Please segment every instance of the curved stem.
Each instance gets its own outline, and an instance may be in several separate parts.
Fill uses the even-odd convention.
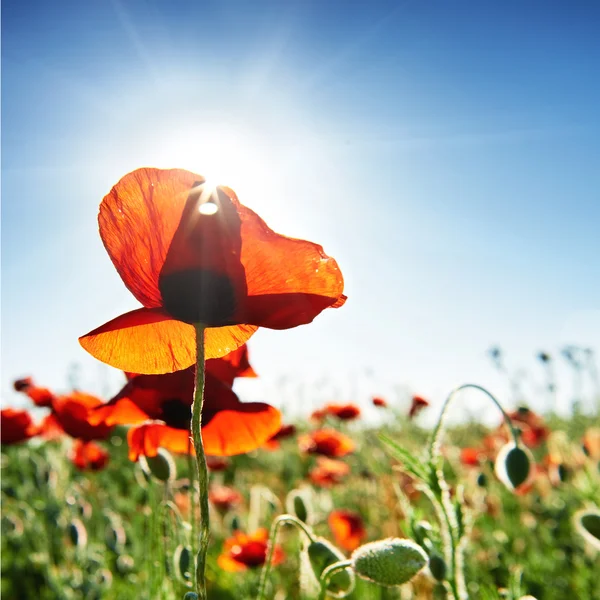
[[[335,563],[325,568],[321,574],[319,581],[321,588],[318,600],[325,600],[327,593],[327,591],[329,580],[336,572],[347,569],[347,568],[352,566],[352,560],[346,560],[339,562]]]
[[[286,523],[294,525],[304,532],[311,541],[314,541],[314,534],[307,526],[294,516],[287,514],[279,516],[273,521],[269,535],[268,550],[265,562],[261,574],[258,593],[257,600],[264,600],[265,591],[271,568],[272,560],[275,548],[277,534],[281,524]]]
[[[210,533],[209,526],[208,479],[208,472],[201,432],[201,419],[204,396],[205,372],[204,339],[204,325],[196,323],[196,342],[197,354],[196,377],[192,414],[191,432],[196,455],[199,489],[200,521],[200,531],[196,567],[196,582],[197,592],[200,600],[207,600],[205,576],[206,558]]]
[[[519,435],[510,418],[498,400],[486,389],[476,384],[463,384],[452,391],[448,396],[444,404],[437,424],[433,432],[429,449],[429,457],[432,462],[437,462],[440,455],[440,448],[444,427],[444,423],[448,408],[450,403],[459,392],[465,389],[477,389],[486,395],[500,410],[513,438],[515,445],[518,444]]]

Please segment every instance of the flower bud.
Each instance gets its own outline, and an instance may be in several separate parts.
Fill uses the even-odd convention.
[[[312,507],[307,493],[302,490],[292,490],[288,495],[286,499],[286,506],[287,512],[295,516],[304,523],[308,523],[312,514]]]
[[[429,568],[434,578],[438,581],[444,581],[446,578],[447,567],[445,562],[443,558],[437,553],[433,553],[429,558]]]
[[[124,575],[133,571],[135,566],[135,562],[132,556],[128,555],[121,555],[117,558],[116,565],[117,570],[120,574]]]
[[[87,543],[87,531],[85,527],[82,522],[78,519],[73,519],[69,524],[67,529],[69,537],[74,546],[79,547],[85,547]]]
[[[140,456],[140,464],[143,470],[146,475],[152,475],[157,479],[164,482],[174,480],[176,477],[176,465],[170,453],[163,449],[159,448],[156,456],[150,457]]]
[[[509,490],[513,491],[527,481],[532,471],[531,467],[534,462],[530,452],[525,448],[520,446],[516,446],[513,442],[509,442],[502,447],[496,459],[495,467],[495,471],[498,478]]]
[[[599,550],[600,550],[600,513],[587,510],[581,510],[574,514],[574,523],[576,528],[579,533],[590,545]]]
[[[175,566],[175,570],[184,581],[188,581],[191,577],[192,553],[189,547],[180,545],[176,549],[173,558]]]
[[[316,582],[318,582],[324,570],[332,564],[345,560],[345,557],[342,552],[327,540],[323,538],[317,538],[306,546],[306,551],[312,572],[314,574]],[[329,580],[327,590],[332,594],[338,595],[342,597],[351,591],[354,585],[354,573],[348,568],[334,574]]]
[[[351,559],[355,573],[360,577],[374,582],[383,586],[392,586],[404,584],[413,578],[428,562],[428,557],[420,546],[408,539],[388,538],[361,546],[353,552]]]
[[[117,554],[121,552],[125,545],[126,541],[126,534],[124,528],[118,524],[108,524],[105,529],[105,541],[107,548]]]
[[[184,597],[183,600],[199,600],[199,595],[194,592],[187,592]]]

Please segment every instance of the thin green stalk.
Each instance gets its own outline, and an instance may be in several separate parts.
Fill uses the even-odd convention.
[[[287,514],[279,516],[273,521],[270,532],[266,559],[261,574],[258,593],[257,600],[264,600],[265,596],[267,582],[270,574],[271,566],[276,543],[276,539],[280,525],[286,523],[294,525],[304,532],[312,542],[314,539],[314,535],[310,528],[294,516]]]
[[[205,575],[206,559],[210,533],[208,491],[208,471],[201,433],[201,420],[204,397],[205,369],[204,336],[205,327],[201,324],[196,324],[196,342],[197,354],[196,377],[192,414],[191,431],[196,455],[199,489],[200,521],[199,544],[196,565],[196,584],[199,600],[207,600]]]
[[[189,493],[190,507],[189,520],[191,527],[191,535],[192,543],[195,543],[197,532],[196,504],[195,481],[195,470],[194,457],[192,453],[192,437],[190,436],[189,440],[187,461],[188,463],[189,485]]]
[[[492,400],[501,412],[514,440],[515,445],[518,443],[519,435],[510,418],[498,400],[486,389],[476,384],[463,384],[452,391],[448,396],[443,406],[442,411],[432,435],[429,450],[429,456],[431,463],[436,464],[439,460],[441,443],[444,427],[444,423],[448,410],[449,404],[458,393],[465,389],[476,389],[482,392]]]
[[[319,583],[321,587],[319,596],[318,600],[325,600],[327,595],[327,590],[330,578],[339,571],[344,570],[352,566],[352,560],[346,560],[344,561],[338,562],[331,565],[324,569],[320,576]]]

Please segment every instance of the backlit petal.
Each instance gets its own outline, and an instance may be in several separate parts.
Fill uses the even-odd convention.
[[[79,339],[81,346],[96,358],[116,368],[130,372],[150,374],[166,373],[187,368],[195,362],[196,354],[195,331],[193,326],[173,319],[160,310],[142,308],[124,314],[110,321]]]
[[[163,305],[158,285],[159,276],[175,233],[179,225],[190,190],[196,182],[204,180],[199,176],[180,169],[166,170],[144,168],[125,175],[104,198],[100,206],[99,221],[100,234],[109,255],[126,286],[143,305],[149,308],[157,308]]]

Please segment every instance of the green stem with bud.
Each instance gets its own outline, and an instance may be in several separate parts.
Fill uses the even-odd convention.
[[[206,559],[210,533],[208,493],[208,471],[201,432],[202,410],[204,399],[205,371],[205,357],[204,340],[205,326],[201,324],[196,324],[196,347],[197,351],[195,388],[192,412],[191,432],[196,456],[199,490],[200,520],[199,545],[196,564],[196,584],[199,600],[207,600],[205,575]],[[191,489],[192,495],[195,490]],[[192,521],[196,518],[192,516]]]
[[[305,524],[294,516],[289,514],[284,514],[276,518],[273,522],[270,531],[267,555],[261,574],[258,593],[257,600],[264,600],[265,596],[267,583],[270,573],[272,561],[276,544],[276,539],[280,526],[285,523],[293,525],[305,533],[312,543],[315,539],[312,530]]]
[[[319,583],[321,587],[319,596],[318,600],[326,600],[327,592],[329,581],[334,574],[338,572],[346,569],[352,566],[352,560],[345,560],[333,564],[324,569],[320,576]]]

